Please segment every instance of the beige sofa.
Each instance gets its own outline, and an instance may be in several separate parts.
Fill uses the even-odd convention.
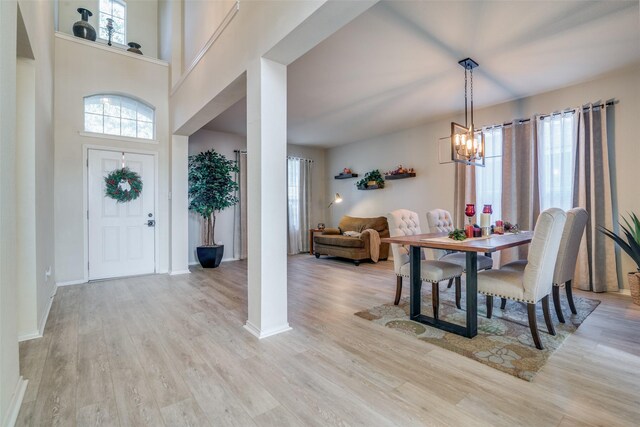
[[[386,217],[368,218],[361,218],[345,216],[340,221],[338,229],[332,228],[325,229],[322,234],[314,236],[314,253],[317,259],[322,255],[334,256],[353,260],[355,265],[359,265],[360,261],[370,259],[371,255],[370,246],[370,233],[364,230],[372,229],[376,230],[381,238],[389,237],[389,229]],[[379,260],[387,260],[389,252],[389,244],[381,242],[379,252]],[[353,231],[359,233],[363,233],[358,237],[352,237],[342,234],[349,231]]]

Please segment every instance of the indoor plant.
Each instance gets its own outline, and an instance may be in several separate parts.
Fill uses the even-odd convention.
[[[634,303],[640,305],[640,221],[634,213],[630,213],[629,219],[622,217],[626,225],[619,223],[623,233],[616,234],[612,231],[604,227],[600,226],[600,231],[613,240],[629,255],[636,265],[637,271],[628,273],[628,280],[632,298]]]
[[[224,156],[212,149],[189,157],[189,168],[188,172],[189,186],[189,209],[200,214],[204,218],[203,231],[203,244],[197,248],[197,253],[200,264],[205,268],[216,268],[220,263],[224,250],[224,245],[216,245],[214,232],[216,220],[216,213],[226,208],[233,206],[239,202],[235,194],[238,188],[237,183],[232,178],[231,174],[239,171],[236,162],[229,160]]]
[[[366,173],[363,178],[356,183],[357,188],[362,190],[363,189],[369,189],[384,188],[385,182],[379,170],[376,169]]]

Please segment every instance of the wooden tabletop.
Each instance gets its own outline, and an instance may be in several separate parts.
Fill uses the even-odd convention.
[[[490,252],[494,252],[528,243],[532,241],[533,232],[529,231],[522,231],[516,234],[496,235],[495,234],[488,238],[480,239],[469,239],[464,241],[458,242],[452,240],[452,242],[428,240],[429,239],[447,237],[448,233],[444,232],[440,233],[434,233],[406,236],[400,236],[380,239],[383,243],[391,243],[428,248],[470,252],[479,252],[483,253]]]

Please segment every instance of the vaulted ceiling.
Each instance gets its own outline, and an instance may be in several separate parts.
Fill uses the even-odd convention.
[[[474,71],[474,99],[476,108],[495,104],[571,85],[640,61],[640,16],[639,1],[381,1],[290,65],[288,69],[288,140],[292,143],[330,147],[414,126],[434,118],[460,111],[464,106],[464,70],[458,64],[459,60],[470,56],[481,65]],[[209,123],[205,128],[246,135],[246,107],[243,99]]]

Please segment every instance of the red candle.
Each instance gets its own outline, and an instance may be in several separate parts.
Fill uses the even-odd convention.
[[[465,226],[465,233],[467,238],[471,238],[474,237],[474,228],[472,224],[469,224]]]

